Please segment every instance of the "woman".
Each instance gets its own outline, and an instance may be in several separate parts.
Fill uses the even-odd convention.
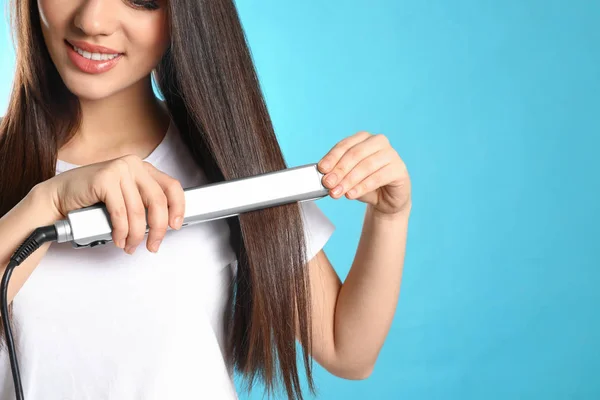
[[[363,379],[370,374],[390,326],[398,297],[411,202],[410,181],[405,165],[384,136],[360,132],[343,139],[318,162],[331,196],[367,202],[363,231],[351,270],[343,286],[322,249],[334,227],[313,202],[288,204],[179,230],[184,208],[183,188],[287,168],[277,143],[233,0],[15,0],[12,5],[14,31],[17,39],[17,70],[8,110],[0,125],[0,267],[5,268],[12,253],[34,228],[63,219],[68,211],[103,201],[111,215],[114,245],[76,251],[67,244],[44,245],[14,271],[8,293],[26,399],[104,399],[237,398],[231,378],[234,368],[243,375],[249,391],[258,377],[270,393],[281,384],[288,398],[301,398],[295,341],[300,341],[310,393],[315,393],[312,378],[311,357],[331,373],[349,379]],[[5,350],[3,353],[0,393],[3,399],[15,395]],[[145,233],[144,207],[148,209],[148,251],[135,252]],[[151,80],[153,73],[165,102],[155,99]]]

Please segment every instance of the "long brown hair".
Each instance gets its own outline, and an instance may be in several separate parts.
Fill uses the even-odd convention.
[[[171,25],[171,44],[153,74],[173,120],[197,163],[211,181],[228,180],[287,168],[272,126],[240,20],[233,0],[206,1],[190,0],[169,0],[168,7]],[[282,382],[289,398],[303,399],[297,364],[296,329],[299,333],[308,386],[312,394],[316,393],[312,377],[310,287],[306,261],[306,246],[299,204],[291,204],[255,211],[227,219],[231,232],[231,243],[237,255],[238,271],[230,293],[232,301],[227,359],[245,379],[250,392],[256,379],[263,381],[268,395],[273,394]],[[42,34],[36,0],[13,0],[11,21],[17,45],[16,70],[8,110],[0,124],[0,218],[16,205],[36,184],[55,176],[57,152],[75,133],[81,121],[79,101],[64,85],[49,55]]]

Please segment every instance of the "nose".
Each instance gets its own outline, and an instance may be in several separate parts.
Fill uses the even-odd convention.
[[[77,9],[74,21],[75,26],[83,32],[86,36],[109,35],[113,33],[117,28],[117,12],[114,0],[83,0],[81,6]]]

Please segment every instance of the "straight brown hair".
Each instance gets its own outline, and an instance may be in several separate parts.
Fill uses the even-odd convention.
[[[234,1],[170,0],[167,4],[170,21],[171,43],[153,74],[157,85],[165,100],[172,118],[198,165],[212,183],[288,168],[277,141]],[[269,396],[275,393],[282,383],[289,399],[303,399],[297,364],[296,333],[298,329],[308,386],[312,395],[316,393],[312,376],[311,300],[303,223],[298,202],[251,212],[227,219],[231,232],[231,243],[237,255],[238,271],[231,288],[231,311],[228,315],[229,333],[226,359],[243,376],[248,393],[256,380],[262,381]],[[6,214],[37,184],[55,176],[58,150],[76,133],[81,121],[79,101],[65,86],[48,53],[41,31],[39,11],[35,0],[11,0],[11,19],[16,47],[16,72],[7,112],[0,124],[0,217]]]

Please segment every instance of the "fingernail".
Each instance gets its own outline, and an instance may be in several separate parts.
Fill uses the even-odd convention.
[[[121,239],[117,244],[119,248],[124,248],[125,246],[126,241],[125,239]]]
[[[332,186],[336,183],[337,179],[337,177],[335,173],[331,173],[325,180],[328,185]]]
[[[131,255],[135,252],[136,248],[135,246],[130,246],[125,249],[125,252]]]
[[[325,161],[320,164],[322,169],[325,170],[327,170],[330,166],[330,164],[329,163]]]
[[[183,221],[182,217],[177,217],[174,222],[175,228],[175,229],[179,230],[181,227]]]
[[[150,247],[152,252],[156,253],[158,251],[161,241],[162,240],[157,240],[153,242]]]
[[[342,190],[342,186],[338,186],[334,189],[333,190],[333,194],[337,196],[338,195],[340,194]]]

